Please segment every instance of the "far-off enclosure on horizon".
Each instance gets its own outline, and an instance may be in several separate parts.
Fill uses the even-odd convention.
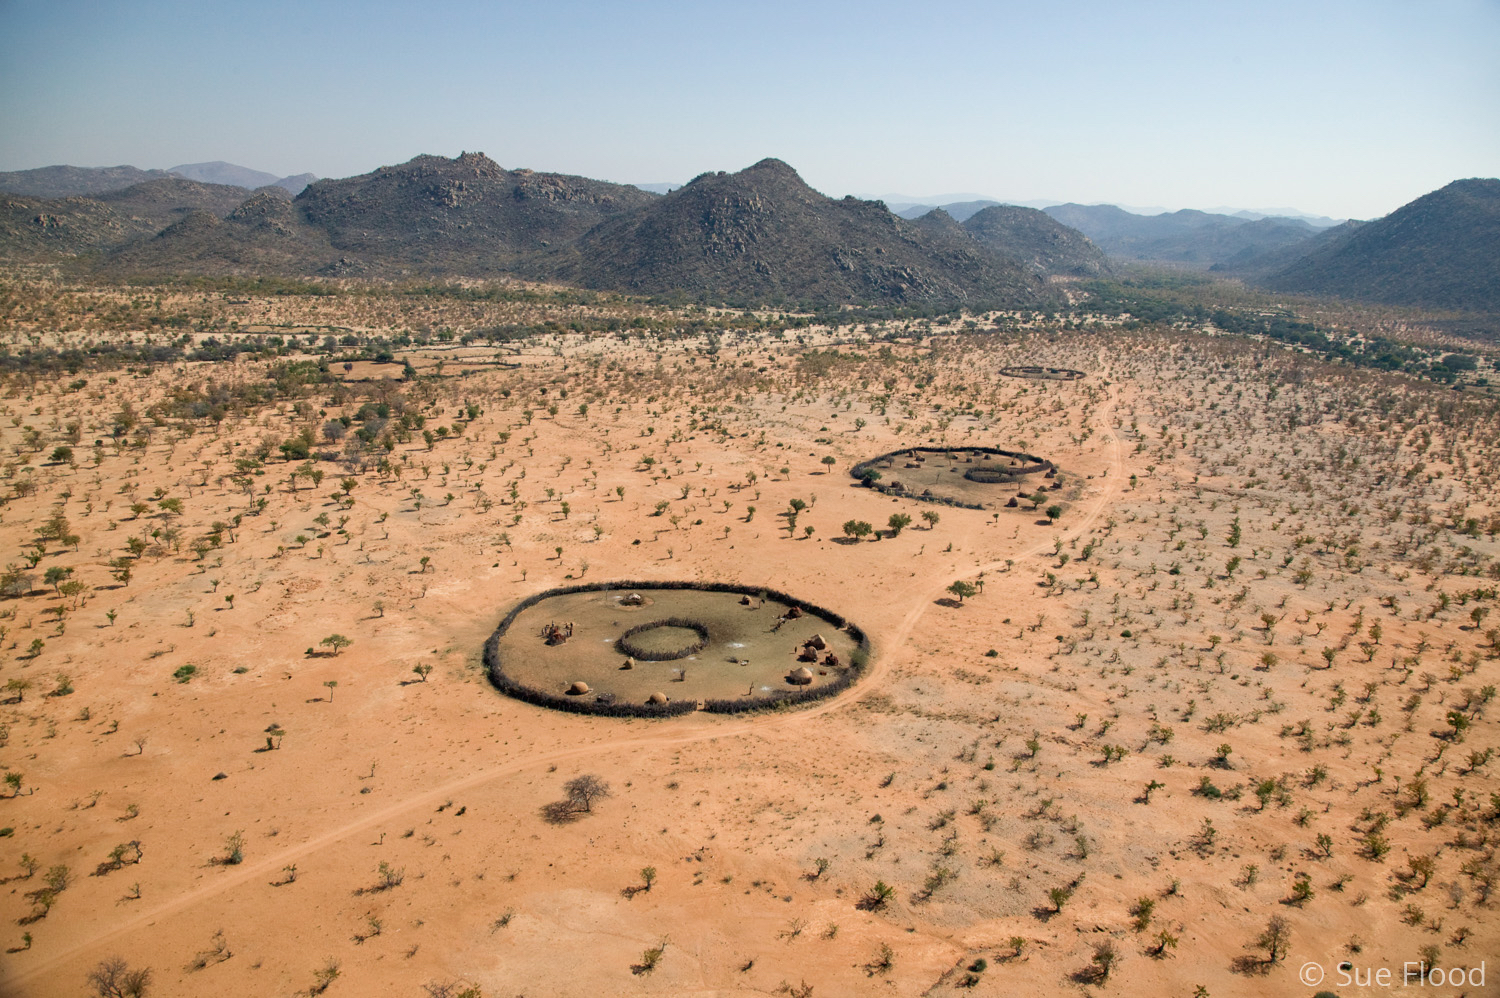
[[[547,589],[524,599],[509,611],[484,646],[484,666],[493,686],[517,700],[561,711],[612,717],[672,717],[694,712],[732,714],[790,707],[833,696],[856,682],[867,666],[871,646],[863,630],[838,613],[774,589],[726,583],[667,581],[612,581]],[[690,644],[657,657],[622,654],[652,632],[679,630],[689,637]]]

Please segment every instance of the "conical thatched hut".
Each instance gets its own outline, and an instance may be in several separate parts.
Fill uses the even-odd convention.
[[[786,678],[789,683],[795,685],[810,685],[813,680],[813,675],[811,671],[805,667],[799,667],[788,674]]]
[[[631,657],[626,657],[621,667],[621,670],[632,670],[635,665],[634,659]]]
[[[652,704],[664,704],[668,702],[668,697],[664,694],[660,692],[653,692],[647,699],[647,703]]]
[[[822,651],[828,646],[821,634],[815,634],[804,642],[804,647],[810,647]]]
[[[575,681],[570,686],[567,691],[569,695],[582,695],[591,692],[589,685],[585,682],[581,681]]]
[[[817,650],[809,646],[803,646],[800,650],[797,656],[797,661],[804,662],[816,662],[818,657]]]

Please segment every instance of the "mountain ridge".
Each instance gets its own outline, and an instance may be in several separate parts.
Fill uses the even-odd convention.
[[[318,179],[315,175],[308,173],[279,177],[273,174],[221,161],[181,165],[170,168],[169,173],[203,183],[239,186],[251,190],[269,186],[281,187],[294,196],[299,193],[310,183]]]
[[[537,259],[528,271],[535,277],[549,272],[582,286],[654,294],[682,293],[691,298],[716,298],[734,303],[758,301],[827,305],[867,301],[913,303],[1002,301],[1036,303],[1049,297],[1042,282],[1019,267],[984,250],[950,220],[951,228],[918,225],[891,214],[882,203],[847,197],[838,201],[815,191],[785,162],[769,157],[735,173],[707,172],[651,203],[604,222],[583,235],[575,245]]]
[[[1264,286],[1276,290],[1320,294],[1390,304],[1500,312],[1500,178],[1470,178],[1455,181],[1418,198],[1381,218],[1350,229],[1261,279]],[[1464,238],[1454,238],[1455,231],[1464,233]]]
[[[92,168],[57,165],[21,171],[0,172],[0,192],[26,197],[53,199],[72,197],[88,197],[126,188],[135,184],[154,179],[164,179],[170,175],[166,170],[141,170],[132,166],[120,166]]]
[[[33,181],[76,186],[147,177],[123,189],[56,199],[0,192],[0,257],[61,263],[81,272],[316,276],[359,275],[382,278],[514,275],[599,289],[739,303],[785,303],[830,306],[857,302],[1032,307],[1058,299],[1049,282],[1109,274],[1110,254],[1198,267],[1270,287],[1378,301],[1500,311],[1500,180],[1458,180],[1375,221],[1320,230],[1298,220],[1238,218],[1191,210],[1142,217],[1115,206],[1058,205],[1045,210],[991,204],[960,220],[940,208],[906,220],[878,201],[825,197],[780,159],[764,159],[738,172],[709,171],[665,195],[577,176],[503,168],[480,152],[449,158],[425,155],[354,177],[314,181],[293,199],[283,186],[247,189],[126,168],[33,170]]]
[[[1107,254],[1116,259],[1167,263],[1207,268],[1234,258],[1259,254],[1307,240],[1319,230],[1303,220],[1272,218],[1254,220],[1187,209],[1156,215],[1138,215],[1112,205],[1084,205],[1069,203],[1043,209],[1049,216],[1085,234]]]

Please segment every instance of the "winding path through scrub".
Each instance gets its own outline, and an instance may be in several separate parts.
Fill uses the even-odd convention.
[[[258,879],[276,876],[289,865],[300,862],[344,840],[401,817],[432,810],[433,804],[515,774],[600,754],[601,746],[593,742],[514,758],[430,788],[374,810],[265,857],[223,869],[213,880],[134,914],[102,931],[78,940],[42,962],[0,977],[0,994],[26,994],[28,983],[49,980],[59,967],[130,933]],[[827,713],[850,708],[864,697],[833,697],[796,712],[719,718],[698,712],[673,725],[653,725],[649,732],[608,742],[608,750],[616,754],[648,748],[680,746],[772,730],[786,731],[808,726]],[[950,570],[913,578],[905,591],[911,604],[893,628],[878,636],[871,655],[871,665],[859,682],[864,692],[876,692],[901,663],[907,639],[952,581]],[[1064,536],[1082,536],[1098,521],[1117,494],[1124,464],[1118,429],[1114,427],[1114,397],[1099,412],[1100,423],[1111,428],[1103,441],[1110,447],[1109,473],[1101,478],[1100,494],[1070,522]],[[1038,541],[975,568],[972,573],[993,571],[1006,567],[1007,562],[1051,552],[1054,533],[1048,533],[1046,541]]]

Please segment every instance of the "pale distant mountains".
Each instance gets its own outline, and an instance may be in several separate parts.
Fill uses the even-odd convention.
[[[121,190],[146,181],[174,176],[204,183],[254,189],[272,185],[281,187],[294,196],[317,178],[311,174],[282,177],[220,161],[183,165],[167,170],[141,170],[131,166],[92,168],[68,166],[53,166],[14,172],[0,172],[0,191],[40,198],[90,197]]]
[[[88,168],[61,165],[14,172],[0,172],[0,191],[31,197],[46,198],[89,197],[122,189],[145,181],[169,177],[168,171],[158,170],[141,170],[131,166]]]
[[[771,158],[734,173],[711,172],[663,193],[576,176],[504,168],[477,152],[454,157],[424,156],[355,177],[314,181],[292,195],[302,177],[246,188],[271,176],[226,164],[194,164],[167,171],[57,167],[1,175],[0,260],[49,262],[88,274],[355,276],[406,279],[507,275],[688,301],[819,307],[869,303],[923,307],[1053,307],[1064,299],[1056,282],[1105,278],[1134,261],[1213,271],[1276,289],[1423,306],[1500,311],[1500,180],[1460,180],[1375,222],[1320,228],[1304,219],[1182,211],[1142,216],[1114,206],[1050,205],[1047,209],[966,201],[903,218],[880,201],[827,197],[808,186],[788,164]]]
[[[1060,204],[1046,200],[1029,202],[1023,207],[1041,210],[1068,228],[1084,234],[1102,251],[1115,260],[1170,264],[1198,269],[1212,268],[1239,274],[1245,267],[1255,268],[1266,254],[1304,242],[1334,221],[1313,216],[1274,216],[1242,210],[1230,214],[1187,210],[1173,212],[1129,209],[1113,205]],[[985,210],[1009,206],[989,199],[970,199],[936,205],[902,202],[888,203],[893,211],[905,218],[917,218],[938,207],[962,225]]]
[[[1042,209],[1052,218],[1087,235],[1109,255],[1117,259],[1165,263],[1201,268],[1233,269],[1251,264],[1257,256],[1308,240],[1320,230],[1302,219],[1262,218],[1255,220],[1188,209],[1155,215],[1138,215],[1111,205],[1062,204]]]
[[[1041,199],[1000,201],[977,195],[945,195],[934,198],[918,199],[899,194],[880,197],[892,211],[907,218],[915,218],[939,206],[960,222],[985,207],[1004,204],[1035,208],[1043,210],[1066,203],[1059,199]],[[1251,221],[1269,218],[1284,218],[1305,221],[1317,229],[1339,225],[1344,220],[1306,213],[1293,208],[1278,208],[1263,210],[1240,209],[1228,207],[1202,209],[1210,214],[1224,215]],[[1134,215],[1153,216],[1169,213],[1167,208],[1116,204],[1112,205]]]
[[[933,210],[942,210],[957,222],[962,223],[978,212],[989,207],[1001,206],[1002,202],[984,199],[965,200],[948,202],[938,205],[924,203],[886,202],[890,210],[904,218],[915,219]],[[1018,204],[1018,206],[1035,208],[1042,206]]]
[[[282,187],[294,196],[318,178],[310,172],[282,177],[220,161],[182,165],[171,168],[168,172],[175,175],[204,183],[237,186],[252,189],[268,186]]]

